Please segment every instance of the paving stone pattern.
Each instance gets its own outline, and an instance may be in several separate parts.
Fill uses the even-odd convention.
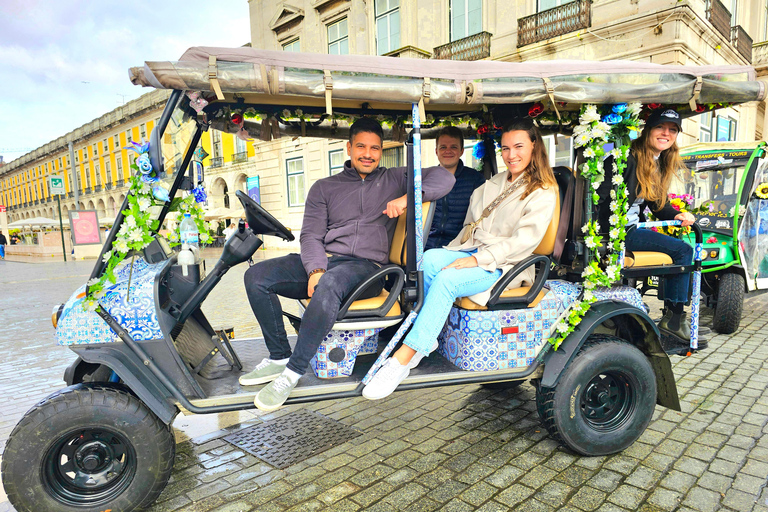
[[[528,383],[512,390],[491,390],[475,385],[399,392],[377,403],[358,398],[287,407],[271,414],[254,412],[252,420],[179,443],[171,481],[151,511],[280,511],[284,510],[457,511],[699,511],[768,512],[768,374],[766,334],[768,294],[747,299],[741,329],[732,336],[714,335],[706,352],[687,358],[672,358],[683,410],[679,413],[658,407],[649,428],[636,443],[620,454],[604,457],[579,457],[558,446],[544,430],[535,411],[534,390]],[[17,265],[0,265],[0,325],[5,326],[0,351],[3,361],[0,372],[2,418],[0,439],[4,439],[21,414],[38,398],[58,388],[66,358],[61,350],[51,346],[48,318],[49,304],[35,308],[36,301],[69,294],[82,271],[77,267],[60,282],[34,283],[55,264],[39,265],[25,278]],[[280,471],[229,444],[221,439],[241,426],[254,425],[304,407],[363,431],[362,436]],[[214,324],[234,320],[238,336],[257,332],[242,287],[243,266],[230,270],[204,307]],[[12,510],[0,493],[0,511]]]

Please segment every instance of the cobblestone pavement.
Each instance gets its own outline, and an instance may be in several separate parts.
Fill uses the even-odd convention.
[[[635,444],[620,454],[606,457],[579,457],[558,446],[546,433],[535,411],[534,390],[528,383],[511,390],[491,390],[475,385],[401,392],[379,402],[350,399],[287,407],[271,415],[253,411],[177,419],[177,455],[171,482],[150,511],[257,511],[306,510],[587,511],[699,511],[768,512],[768,368],[766,333],[768,294],[747,299],[741,328],[734,336],[713,335],[707,351],[687,358],[672,358],[683,410],[679,413],[658,407],[648,429]],[[87,278],[93,262],[27,264],[0,261],[0,324],[5,334],[0,342],[1,443],[17,420],[35,401],[60,387],[63,369],[73,358],[67,350],[53,346],[49,317],[50,305],[62,301]],[[365,432],[358,438],[280,471],[220,439],[231,431],[287,414],[300,408],[308,408]],[[245,265],[231,270],[203,307],[214,324],[233,323],[238,337],[259,335],[241,285]],[[0,492],[0,511],[12,510]]]

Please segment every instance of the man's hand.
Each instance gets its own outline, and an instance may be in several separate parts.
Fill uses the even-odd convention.
[[[406,210],[407,204],[407,195],[402,196],[387,203],[387,208],[382,212],[390,218],[394,218],[398,217]]]
[[[323,274],[322,272],[318,272],[309,276],[308,283],[308,287],[307,294],[310,299],[313,296],[315,289],[320,279]]]
[[[451,268],[461,269],[464,268],[473,268],[478,266],[477,259],[473,256],[469,256],[467,257],[461,258],[454,261],[454,262],[443,268],[443,270]]]
[[[675,216],[674,220],[679,220],[682,222],[682,226],[684,227],[692,225],[696,220],[694,215],[689,212],[683,212]]]

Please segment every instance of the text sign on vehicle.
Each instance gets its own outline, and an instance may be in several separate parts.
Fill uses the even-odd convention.
[[[57,175],[50,175],[49,180],[50,193],[53,195],[58,194],[62,195],[66,193],[64,182],[64,177]]]

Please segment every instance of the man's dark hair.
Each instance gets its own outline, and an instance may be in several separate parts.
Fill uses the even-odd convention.
[[[458,128],[454,126],[445,126],[439,131],[436,139],[436,143],[438,142],[441,136],[446,136],[460,140],[461,146],[462,151],[464,147],[464,137],[462,131]]]
[[[358,133],[367,132],[378,135],[383,144],[383,131],[380,124],[372,118],[366,117],[362,117],[356,121],[350,126],[349,135],[349,142],[352,143],[354,138]]]

